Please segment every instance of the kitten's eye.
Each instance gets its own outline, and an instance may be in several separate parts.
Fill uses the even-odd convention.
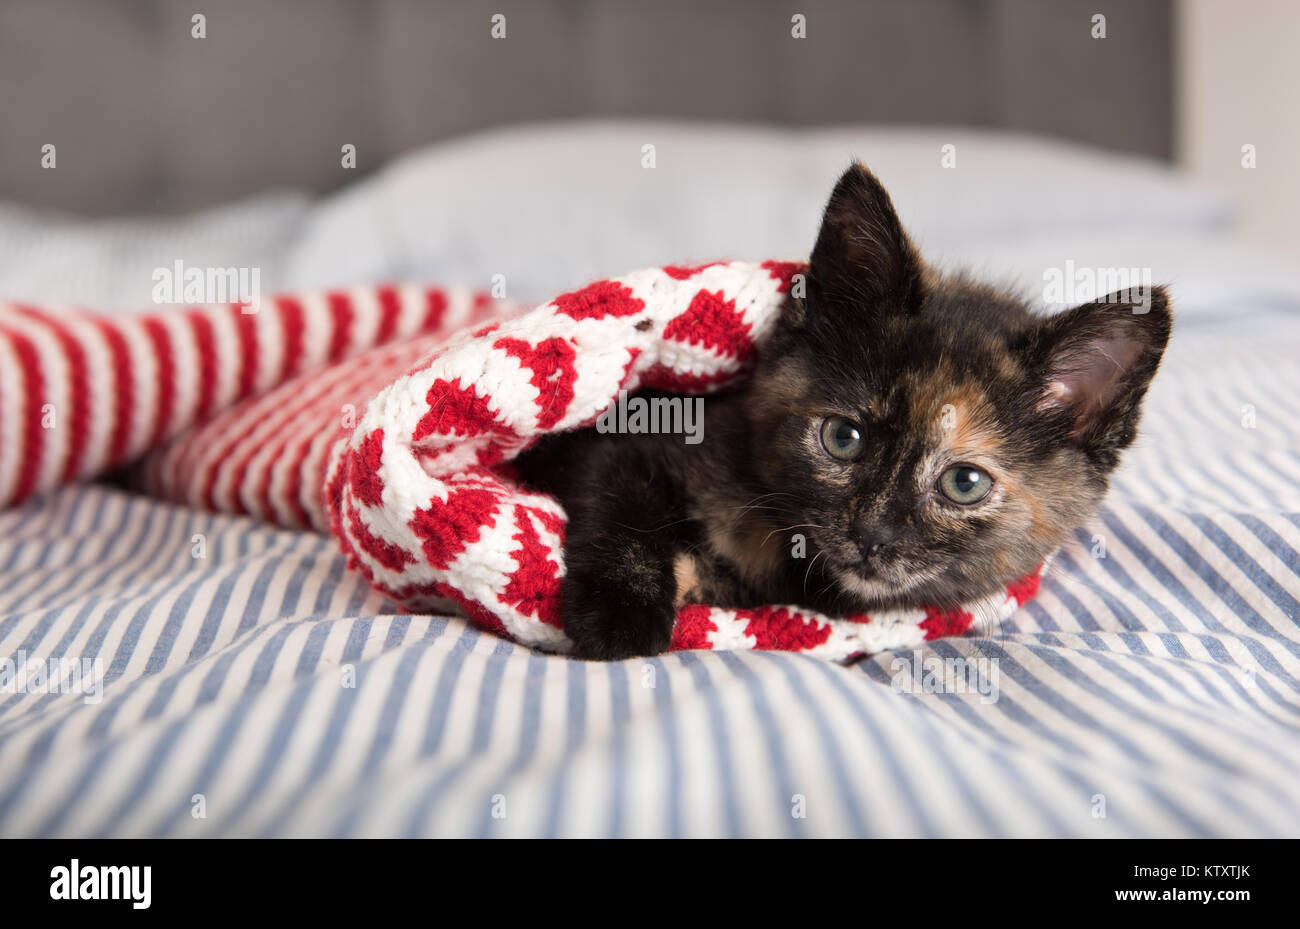
[[[939,489],[948,499],[956,503],[966,505],[977,503],[986,497],[992,488],[993,481],[989,475],[977,468],[967,465],[956,465],[946,470],[939,479]]]
[[[845,461],[853,460],[861,455],[864,444],[861,428],[855,423],[842,417],[834,416],[827,418],[822,424],[820,436],[823,447],[832,457]]]

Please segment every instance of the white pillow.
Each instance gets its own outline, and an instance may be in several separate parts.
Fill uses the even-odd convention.
[[[719,258],[796,257],[809,253],[832,182],[855,156],[867,163],[892,193],[905,223],[927,253],[967,245],[993,235],[1005,240],[1063,230],[1219,229],[1232,218],[1228,203],[1157,163],[1021,135],[968,129],[847,128],[795,130],[647,121],[541,123],[495,131],[419,150],[321,203],[305,226],[284,277],[292,287],[394,278],[447,281],[488,288],[494,275],[504,275],[508,296],[536,301],[589,279],[662,263]],[[954,145],[955,167],[942,166],[945,145]],[[654,167],[642,167],[652,152]]]
[[[1178,230],[1187,237],[1219,230],[1231,219],[1227,203],[1155,163],[1020,135],[965,129],[847,128],[800,130],[646,121],[549,123],[500,130],[424,148],[314,204],[301,194],[272,192],[184,217],[95,220],[70,219],[0,204],[0,297],[46,304],[75,303],[102,309],[152,310],[153,270],[181,260],[186,267],[258,267],[262,292],[391,280],[434,281],[489,288],[495,274],[503,275],[509,297],[539,301],[593,279],[656,264],[720,258],[805,257],[810,249],[833,180],[857,156],[880,175],[928,258],[988,259],[995,275],[1009,268],[998,256],[1038,242],[1123,235],[1155,242]],[[941,166],[944,145],[955,145],[955,168]],[[654,168],[642,167],[645,145],[653,145]]]
[[[44,213],[0,203],[0,299],[26,301],[52,308],[74,305],[96,310],[153,311],[154,271],[159,268],[173,269],[177,260],[185,267],[260,268],[261,293],[270,293],[284,284],[278,276],[291,240],[311,207],[310,199],[300,194],[273,192],[183,217],[82,220]]]

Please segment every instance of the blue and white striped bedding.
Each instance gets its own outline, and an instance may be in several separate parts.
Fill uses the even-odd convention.
[[[785,653],[688,653],[614,664],[588,664],[528,652],[450,618],[400,615],[345,568],[330,540],[153,502],[105,487],[75,487],[0,516],[0,656],[100,658],[106,680],[99,703],[75,693],[0,693],[0,836],[988,836],[1248,836],[1300,834],[1300,317],[1224,308],[1181,322],[1148,404],[1145,427],[1102,513],[1057,557],[1039,596],[998,630],[930,644],[920,657],[986,659],[997,700],[972,692],[910,692],[892,685],[917,656],[884,654],[848,669]]]

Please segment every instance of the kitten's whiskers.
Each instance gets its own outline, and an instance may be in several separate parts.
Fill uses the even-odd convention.
[[[819,551],[810,562],[805,574],[803,585],[804,593],[807,594],[807,585],[811,571],[817,559],[826,553],[823,551]]]
[[[765,536],[761,544],[766,544],[771,535],[779,532],[783,532],[798,528],[816,528],[823,531],[826,531],[825,527],[817,524],[795,524],[790,526],[774,529]]]

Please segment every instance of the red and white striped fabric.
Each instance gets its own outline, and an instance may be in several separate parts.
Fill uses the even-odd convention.
[[[407,342],[417,334],[450,331],[465,323],[470,313],[492,305],[488,297],[431,288],[381,287],[298,296],[288,295],[265,301],[254,313],[241,304],[203,306],[139,316],[108,316],[74,310],[46,311],[19,304],[0,303],[0,508],[68,482],[105,472],[134,459],[186,430],[304,373],[343,362],[376,346]]]
[[[588,285],[530,311],[472,293],[413,287],[385,287],[274,298],[253,314],[238,305],[197,308],[152,316],[110,318],[0,305],[0,506],[143,456],[138,475],[145,492],[198,507],[254,515],[285,526],[335,533],[353,568],[411,612],[444,612],[454,605],[479,624],[531,646],[562,652],[569,649],[558,611],[565,517],[555,500],[523,490],[513,481],[510,460],[543,433],[590,426],[622,391],[649,386],[707,393],[740,376],[775,320],[801,264],[769,261],[652,269]],[[839,660],[967,631],[976,620],[996,624],[1037,590],[1036,573],[983,600],[956,610],[921,609],[838,621],[785,606],[743,611],[686,605],[679,613],[672,648],[790,649]]]

